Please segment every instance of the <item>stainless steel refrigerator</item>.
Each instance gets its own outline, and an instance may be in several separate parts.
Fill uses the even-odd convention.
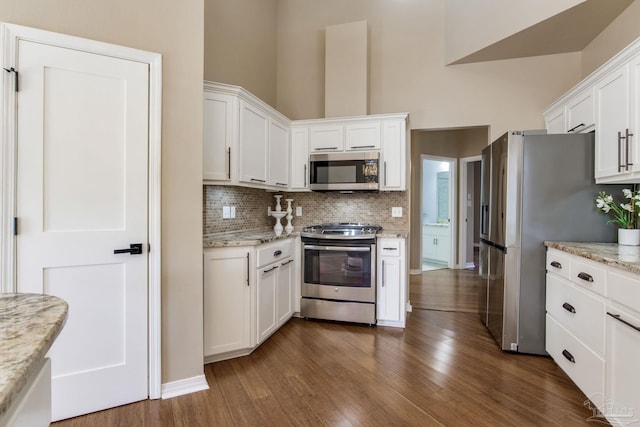
[[[544,131],[507,132],[482,151],[482,163],[480,225],[480,274],[483,280],[479,297],[479,310],[482,320],[503,350],[534,354],[545,354],[545,251],[544,240],[610,242],[616,241],[616,228],[607,222],[607,217],[595,209],[594,201],[597,193],[602,190],[621,195],[622,185],[595,185],[594,180],[594,134],[548,134]]]

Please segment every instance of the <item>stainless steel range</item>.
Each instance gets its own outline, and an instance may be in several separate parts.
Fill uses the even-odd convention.
[[[346,223],[316,225],[304,228],[301,234],[303,245],[303,276],[301,310],[301,315],[306,318],[310,318],[365,323],[372,325],[376,323],[376,279],[375,268],[376,262],[375,235],[383,228],[377,225]]]

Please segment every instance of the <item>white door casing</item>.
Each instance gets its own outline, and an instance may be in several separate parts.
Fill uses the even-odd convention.
[[[149,397],[160,398],[160,86],[160,55],[8,24],[1,24],[3,69],[13,67],[19,72],[20,92],[14,93],[13,76],[6,73],[2,81],[2,190],[2,278],[0,290],[59,294],[71,304],[67,324],[50,353],[53,359],[54,419],[62,418]],[[128,247],[129,243],[143,243],[143,255],[113,254],[113,250]],[[19,216],[18,237],[11,237],[11,219]],[[92,398],[103,393],[112,395],[99,404]],[[117,109],[124,107],[126,116]],[[148,243],[154,249],[148,254]]]

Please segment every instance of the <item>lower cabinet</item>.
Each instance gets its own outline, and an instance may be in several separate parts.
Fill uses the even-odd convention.
[[[448,263],[450,256],[450,247],[449,226],[431,225],[423,225],[423,233],[422,258],[443,263]]]
[[[257,330],[256,341],[258,345],[271,335],[293,315],[294,297],[295,293],[293,287],[294,279],[293,256],[293,239],[285,240],[263,245],[260,250],[261,256],[259,256],[257,274]]]
[[[253,298],[255,287],[255,281],[252,276],[253,269],[254,247],[239,247],[237,248],[218,248],[206,250],[204,256],[204,356],[209,356],[243,350],[253,347],[251,328],[254,319]]]
[[[290,238],[257,246],[217,248],[204,250],[204,354],[206,363],[232,358],[248,354],[291,318],[294,312],[296,295],[295,284],[296,259],[293,252],[294,239]]]
[[[598,417],[605,417],[608,422],[615,426],[627,425],[640,419],[640,371],[636,368],[640,350],[640,275],[635,274],[581,257],[552,249],[547,250],[546,309],[546,349],[554,360],[582,391],[599,412]]]
[[[398,238],[380,238],[378,241],[378,254],[377,269],[378,273],[377,290],[377,324],[383,326],[388,326],[405,327],[405,308],[407,275],[405,251],[406,239]]]

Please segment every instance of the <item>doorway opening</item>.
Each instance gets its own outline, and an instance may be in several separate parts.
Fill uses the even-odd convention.
[[[455,261],[453,256],[455,245],[452,232],[455,228],[455,209],[456,159],[423,155],[421,159],[422,180],[421,191],[421,271],[427,271],[453,267]]]

